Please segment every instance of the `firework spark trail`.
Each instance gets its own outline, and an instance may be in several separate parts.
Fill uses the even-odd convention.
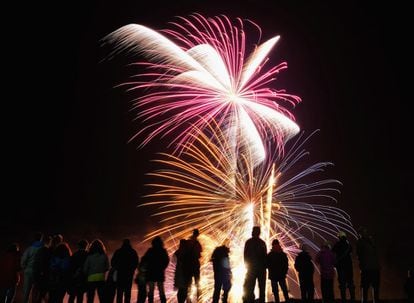
[[[207,133],[201,133],[194,139],[192,144],[186,144],[180,157],[170,154],[162,154],[161,160],[155,160],[166,168],[150,174],[160,179],[159,183],[148,184],[156,190],[148,197],[152,200],[144,205],[158,207],[158,211],[153,215],[161,217],[165,227],[147,235],[149,239],[157,235],[162,235],[166,240],[166,245],[171,252],[177,247],[173,244],[179,239],[189,236],[193,228],[199,228],[203,237],[203,246],[212,248],[204,251],[204,264],[202,268],[203,281],[202,286],[203,294],[208,298],[213,287],[213,280],[208,258],[216,245],[220,245],[224,239],[231,239],[232,267],[238,274],[239,280],[233,281],[234,285],[231,295],[231,302],[239,302],[241,298],[244,267],[242,261],[244,242],[249,238],[253,224],[261,225],[267,232],[266,240],[268,246],[274,238],[278,238],[288,255],[291,269],[300,243],[307,243],[314,251],[318,250],[320,241],[334,238],[339,229],[355,235],[349,216],[343,211],[333,206],[340,182],[333,179],[328,179],[306,182],[307,178],[322,171],[332,163],[326,162],[315,163],[303,170],[297,167],[308,154],[302,145],[310,138],[300,135],[283,156],[277,153],[259,167],[252,166],[248,156],[241,154],[239,160],[235,183],[230,180],[234,168],[228,159],[233,159],[233,150],[222,132],[218,132],[213,125]],[[296,273],[291,271],[288,278],[292,283],[297,281]],[[271,203],[271,210],[267,205],[267,214],[261,205]]]
[[[102,41],[116,46],[109,57],[124,51],[128,51],[145,56],[148,61],[136,63],[144,66],[147,71],[137,75],[138,80],[125,83],[129,90],[139,90],[145,94],[135,99],[135,109],[139,109],[138,117],[150,123],[137,133],[135,137],[144,133],[148,133],[141,145],[145,145],[156,136],[178,133],[171,142],[181,146],[193,138],[194,128],[203,131],[213,118],[220,128],[232,121],[240,135],[250,139],[245,141],[256,165],[263,161],[266,154],[263,139],[270,135],[277,143],[277,148],[282,150],[284,143],[298,133],[299,129],[292,115],[284,106],[288,104],[293,106],[300,102],[300,98],[280,90],[273,89],[268,86],[280,71],[288,67],[286,63],[264,69],[268,54],[279,39],[278,35],[255,47],[248,57],[243,21],[238,18],[234,24],[224,15],[208,19],[199,14],[194,14],[187,18],[179,17],[179,21],[170,23],[173,29],[164,30],[160,33],[142,25],[136,24],[127,25],[106,36]]]
[[[316,163],[303,170],[298,169],[298,165],[308,154],[303,147],[308,138],[299,137],[284,154],[284,144],[300,131],[286,105],[293,106],[301,101],[299,97],[268,87],[278,73],[287,67],[286,63],[264,69],[270,52],[279,39],[278,35],[255,47],[249,56],[244,29],[244,21],[238,18],[234,24],[225,16],[206,18],[196,13],[187,18],[179,17],[179,21],[171,23],[172,28],[158,32],[142,25],[132,24],[123,27],[108,35],[103,41],[116,46],[110,56],[126,51],[142,55],[148,61],[135,63],[143,72],[124,84],[130,92],[137,90],[142,94],[134,100],[134,110],[140,110],[137,117],[148,123],[131,140],[142,134],[147,134],[141,145],[145,145],[155,137],[174,134],[175,152],[163,154],[157,162],[166,168],[150,174],[161,181],[150,184],[155,190],[146,206],[155,206],[164,226],[146,236],[148,240],[159,234],[166,239],[166,246],[171,255],[175,250],[179,239],[189,236],[194,227],[202,231],[200,239],[204,248],[201,284],[203,303],[210,300],[213,282],[209,258],[214,248],[230,238],[231,258],[234,277],[230,302],[240,302],[245,271],[243,261],[243,247],[254,225],[262,226],[267,244],[277,237],[288,256],[291,269],[300,243],[305,243],[317,251],[319,241],[334,237],[339,229],[355,235],[348,214],[333,206],[340,182],[332,179],[308,181],[308,177],[325,170],[332,163],[326,162]],[[168,281],[172,284],[174,265],[168,268]],[[297,282],[296,272],[290,271],[289,281]],[[261,29],[250,21],[257,28],[261,38]],[[174,290],[171,284],[168,291]]]

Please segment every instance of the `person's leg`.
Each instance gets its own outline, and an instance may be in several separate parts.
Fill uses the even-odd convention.
[[[380,299],[379,298],[379,294],[380,278],[380,274],[379,270],[374,270],[372,276],[372,284],[374,293],[373,295],[375,303],[378,303]]]
[[[347,286],[349,290],[350,297],[351,303],[354,303],[355,301],[355,288],[353,276],[353,272],[352,267],[351,268],[347,270],[347,275],[346,280]]]
[[[196,302],[199,302],[201,294],[200,281],[200,267],[198,266],[195,271],[194,276],[195,283],[196,289]]]
[[[95,282],[97,283],[97,290],[99,301],[100,302],[105,302],[106,300],[105,286],[106,286],[104,281]],[[112,293],[111,292],[110,297],[112,300],[113,302],[114,296],[113,292],[114,290],[115,289],[111,289]]]
[[[281,279],[279,282],[279,284],[282,290],[284,297],[285,302],[289,302],[289,297],[286,281],[286,279]]]
[[[132,283],[133,278],[132,276],[125,282],[123,292],[124,290],[124,302],[126,303],[130,303],[131,299],[131,295]]]
[[[162,303],[166,303],[166,297],[165,293],[164,282],[160,281],[157,282],[158,293],[159,291],[160,302]]]
[[[280,302],[279,293],[278,284],[276,280],[271,280],[272,294],[273,292],[275,303],[279,303]]]
[[[257,275],[259,290],[259,303],[265,303],[266,287],[266,270],[264,269],[265,270],[260,270]]]
[[[123,301],[124,288],[122,284],[117,284],[116,289],[116,302],[118,303],[122,303]]]
[[[220,294],[222,286],[222,279],[219,277],[215,277],[214,284],[214,289],[213,294],[212,303],[217,303],[219,302]]]
[[[94,303],[94,299],[96,286],[95,283],[97,282],[88,282],[87,293],[87,303]]]
[[[15,299],[17,285],[10,287],[7,291],[5,299],[5,301],[1,301],[1,302],[10,303],[14,302],[14,298]]]
[[[184,303],[186,301],[188,289],[187,287],[181,287],[178,289],[177,296],[178,303]]]
[[[255,280],[255,276],[253,272],[249,271],[246,274],[244,284],[244,295],[243,302],[246,303],[250,303],[254,302],[254,292]]]
[[[334,293],[334,289],[333,284],[334,286],[334,282],[333,277],[332,279],[328,279],[327,282],[328,297],[328,301],[330,302],[334,302],[334,297],[335,299]]]
[[[33,273],[28,271],[24,272],[23,293],[23,303],[28,303],[29,301],[30,294],[33,284]]]
[[[314,298],[315,289],[313,280],[313,276],[311,276],[310,278],[309,276],[309,281],[307,283],[307,301],[309,302],[313,302]]]
[[[148,294],[148,303],[153,303],[154,299],[154,291],[155,283],[153,281],[149,281],[151,282],[148,282],[149,289]]]
[[[321,289],[322,299],[323,303],[327,303],[328,301],[328,285],[327,280],[321,277]]]
[[[138,290],[137,303],[145,303],[147,296],[147,294],[146,283],[140,282],[138,284]]]
[[[299,280],[301,296],[302,303],[303,302],[307,300],[307,289],[306,280],[300,277]]]
[[[339,267],[337,268],[338,280],[338,284],[340,291],[341,299],[342,303],[345,303],[346,301],[346,285],[347,287],[345,271],[341,268]]]
[[[231,278],[225,278],[223,282],[223,290],[222,303],[227,303],[228,298],[228,294],[230,290],[232,285],[231,284]]]

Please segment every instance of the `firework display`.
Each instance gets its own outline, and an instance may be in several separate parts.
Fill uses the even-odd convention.
[[[230,302],[240,302],[243,294],[244,269],[243,254],[244,243],[251,236],[252,226],[259,225],[262,231],[261,236],[269,248],[273,239],[278,239],[283,249],[288,255],[290,265],[288,284],[297,285],[297,276],[292,264],[302,242],[314,250],[318,249],[321,241],[334,238],[339,230],[355,235],[349,216],[335,205],[341,183],[334,179],[319,177],[332,163],[326,162],[307,163],[309,154],[303,146],[313,134],[304,135],[287,107],[295,105],[302,100],[296,96],[270,86],[279,72],[287,67],[286,63],[267,67],[269,54],[279,39],[279,35],[260,44],[261,30],[253,21],[238,19],[233,21],[225,16],[207,18],[197,13],[187,17],[180,17],[166,30],[156,31],[142,25],[134,24],[126,25],[105,37],[104,42],[115,46],[110,56],[126,51],[139,55],[142,61],[136,63],[142,71],[133,80],[122,84],[129,90],[138,93],[133,106],[138,112],[138,118],[147,123],[134,137],[143,137],[141,147],[158,136],[171,136],[172,151],[160,154],[155,162],[160,169],[150,173],[152,179],[158,181],[148,184],[152,191],[147,197],[150,201],[139,206],[155,209],[154,215],[160,218],[160,228],[146,235],[147,240],[159,235],[163,238],[170,255],[176,250],[179,240],[188,237],[194,228],[200,229],[200,241],[203,247],[201,274],[201,302],[211,301],[214,283],[210,259],[213,249],[229,239],[231,267],[233,272],[233,284],[229,297]],[[168,269],[167,286],[170,298],[175,298],[172,284],[174,263]],[[247,26],[253,29],[258,41],[256,45],[247,43]]]

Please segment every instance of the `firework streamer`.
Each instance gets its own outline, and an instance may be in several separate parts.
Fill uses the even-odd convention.
[[[340,229],[355,235],[348,214],[333,206],[340,182],[332,179],[309,180],[310,176],[322,171],[332,163],[326,162],[316,163],[302,170],[297,169],[298,165],[308,154],[302,147],[309,137],[301,136],[285,151],[285,143],[299,133],[299,126],[286,106],[294,106],[301,101],[299,97],[270,87],[279,72],[287,68],[286,62],[268,67],[268,56],[279,39],[278,35],[261,43],[261,30],[254,22],[238,18],[233,22],[225,16],[206,18],[198,13],[187,17],[178,17],[178,21],[170,23],[171,28],[159,31],[137,24],[126,25],[105,37],[102,42],[115,46],[108,58],[124,52],[140,56],[146,60],[134,63],[141,72],[122,85],[129,92],[139,93],[134,100],[133,109],[138,111],[137,117],[147,124],[131,140],[144,135],[140,146],[144,146],[156,137],[172,136],[173,152],[162,154],[156,162],[164,168],[150,174],[160,182],[149,184],[154,190],[145,206],[158,208],[154,215],[161,218],[162,227],[147,235],[148,240],[159,234],[166,238],[166,246],[171,254],[176,248],[177,240],[188,236],[193,228],[200,228],[204,253],[202,261],[202,302],[210,301],[213,285],[209,258],[214,247],[230,238],[231,257],[234,279],[229,301],[240,302],[245,269],[242,261],[244,243],[250,236],[253,225],[260,225],[267,245],[277,237],[288,255],[291,269],[299,243],[306,243],[314,250],[318,249],[317,241],[331,238]],[[258,44],[250,49],[246,41],[245,27],[248,23],[258,30]],[[296,284],[297,276],[290,271],[289,280]],[[172,264],[168,271],[170,281],[174,269]]]
[[[231,239],[231,254],[232,266],[239,275],[230,296],[232,302],[239,302],[241,298],[242,281],[240,274],[244,276],[243,255],[244,242],[250,237],[252,227],[257,221],[262,225],[268,244],[277,237],[288,255],[291,269],[301,243],[307,243],[314,251],[318,250],[320,241],[334,238],[339,229],[355,235],[348,215],[331,204],[336,202],[335,196],[339,194],[340,182],[334,179],[327,179],[307,181],[333,164],[326,162],[318,162],[304,169],[299,168],[308,153],[303,146],[309,137],[299,136],[297,140],[290,145],[285,154],[281,155],[277,153],[259,167],[253,167],[243,153],[237,171],[235,184],[230,180],[233,170],[231,160],[233,151],[224,134],[218,133],[213,126],[210,133],[200,133],[191,143],[186,145],[180,158],[173,154],[161,154],[161,158],[155,161],[165,168],[150,174],[161,181],[147,185],[154,187],[154,193],[149,195],[150,202],[145,206],[156,206],[159,210],[153,215],[160,217],[165,226],[147,235],[149,239],[157,235],[171,235],[166,238],[166,244],[172,252],[175,248],[176,239],[188,236],[193,228],[200,228],[203,246],[207,248],[205,254],[210,255],[215,245],[221,244],[224,239]],[[214,284],[207,258],[202,269],[202,290],[206,297],[210,296]],[[289,281],[294,284],[298,283],[296,275],[292,270],[289,275]]]
[[[115,46],[110,56],[126,51],[146,57],[146,61],[135,63],[146,70],[135,76],[136,80],[123,83],[129,91],[140,90],[143,94],[135,99],[134,108],[139,110],[138,117],[149,123],[133,137],[146,133],[146,138],[142,141],[141,147],[157,136],[175,133],[172,142],[179,146],[193,139],[195,129],[202,131],[213,118],[218,126],[229,130],[229,136],[237,136],[232,140],[239,146],[237,135],[242,136],[256,165],[263,161],[266,155],[263,139],[270,136],[276,143],[278,149],[283,150],[284,143],[299,132],[299,127],[294,121],[293,115],[286,109],[286,105],[296,105],[301,98],[267,86],[276,78],[279,72],[287,68],[287,64],[283,63],[265,69],[268,55],[280,37],[274,37],[255,47],[248,57],[244,23],[239,17],[234,24],[225,16],[206,18],[199,14],[193,14],[187,18],[179,17],[179,22],[171,22],[172,29],[163,30],[158,32],[142,25],[132,24],[124,26],[105,37],[102,42]]]

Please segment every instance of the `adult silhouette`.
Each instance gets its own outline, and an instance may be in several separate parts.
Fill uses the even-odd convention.
[[[247,270],[244,283],[244,290],[243,303],[252,303],[255,301],[254,290],[257,280],[259,288],[259,303],[265,303],[265,293],[266,271],[266,262],[267,250],[265,242],[260,238],[260,226],[254,226],[252,230],[252,237],[246,241],[244,248],[244,262]]]

